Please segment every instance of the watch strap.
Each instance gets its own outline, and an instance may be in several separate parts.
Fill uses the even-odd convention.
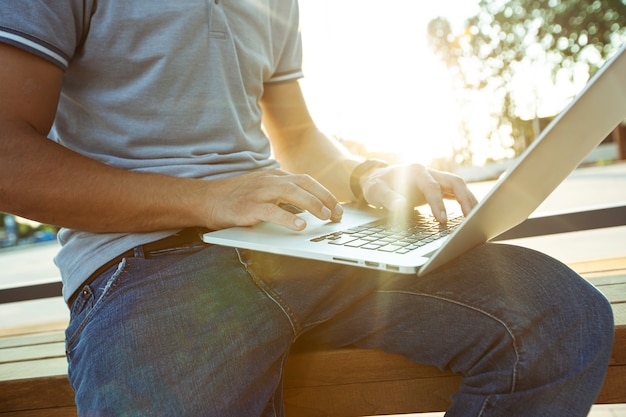
[[[351,174],[350,179],[350,188],[358,203],[367,203],[364,197],[363,192],[361,185],[361,178],[366,174],[375,169],[380,168],[388,167],[390,165],[386,162],[381,160],[375,159],[370,159],[361,163],[354,168]]]

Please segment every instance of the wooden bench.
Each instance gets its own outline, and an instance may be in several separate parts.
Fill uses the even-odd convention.
[[[339,349],[319,351],[297,351],[290,355],[285,368],[284,401],[288,417],[335,416],[339,417],[443,411],[449,404],[449,397],[459,384],[460,377],[449,372],[443,372],[431,366],[414,364],[400,356],[373,350]],[[46,332],[0,337],[0,416],[39,416],[62,417],[76,415],[72,392],[67,379],[63,329],[54,329]],[[603,292],[611,302],[616,321],[614,346],[606,380],[597,403],[626,403],[626,257],[571,264],[571,266]]]

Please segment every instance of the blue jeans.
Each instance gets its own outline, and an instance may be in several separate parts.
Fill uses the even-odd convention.
[[[498,244],[484,244],[430,275],[418,278],[216,246],[186,249],[166,255],[144,258],[140,250],[99,277],[73,303],[66,341],[70,381],[75,391],[79,416],[284,416],[281,393],[282,367],[294,341],[338,347],[350,345],[399,353],[416,362],[430,364],[462,374],[463,381],[446,416],[586,416],[602,384],[612,346],[613,316],[607,300],[574,272],[549,257],[526,249]]]

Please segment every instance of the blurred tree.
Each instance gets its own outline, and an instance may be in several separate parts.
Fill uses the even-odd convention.
[[[487,140],[496,141],[519,154],[538,132],[539,111],[547,100],[554,100],[554,88],[542,95],[547,77],[555,88],[570,84],[569,95],[561,100],[564,106],[578,90],[570,87],[579,84],[582,73],[584,81],[599,68],[606,59],[615,52],[626,39],[626,0],[479,0],[479,13],[467,19],[463,33],[454,33],[452,26],[445,18],[439,17],[428,24],[428,38],[431,49],[451,70],[462,109],[469,103],[475,103],[478,93],[488,93],[491,117]],[[472,157],[469,142],[468,124],[474,115],[463,111],[462,129],[468,134],[468,139],[460,147],[457,156],[458,162],[465,163]],[[519,120],[523,114],[529,121]]]
[[[56,239],[59,228],[54,226],[38,223],[6,213],[0,213],[0,249],[10,247],[21,245],[52,241]]]

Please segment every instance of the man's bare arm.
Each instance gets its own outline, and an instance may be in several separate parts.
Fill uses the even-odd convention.
[[[53,121],[62,84],[63,72],[57,67],[38,57],[8,45],[0,44],[0,211],[5,211],[46,223],[93,232],[136,232],[162,230],[192,226],[203,226],[216,229],[237,225],[249,225],[264,221],[271,221],[296,230],[304,227],[296,216],[280,208],[279,204],[285,202],[303,206],[322,218],[331,218],[319,199],[327,200],[332,207],[337,204],[330,193],[310,178],[292,175],[280,170],[263,171],[226,179],[211,181],[179,178],[157,174],[131,172],[106,165],[65,148],[45,138]]]
[[[177,179],[160,175],[133,173],[111,167],[80,155],[48,140],[46,136],[53,122],[64,74],[59,68],[36,56],[10,46],[0,44],[0,142],[0,210],[9,212],[43,222],[91,231],[145,231],[181,227],[199,223],[193,212],[199,204],[190,197],[203,188],[199,181]]]
[[[282,166],[290,172],[309,174],[317,179],[336,195],[339,200],[346,202],[354,199],[349,187],[349,178],[352,171],[361,161],[317,128],[309,113],[298,82],[290,82],[267,85],[262,99],[260,103],[264,114],[263,123],[272,142],[273,149]]]

